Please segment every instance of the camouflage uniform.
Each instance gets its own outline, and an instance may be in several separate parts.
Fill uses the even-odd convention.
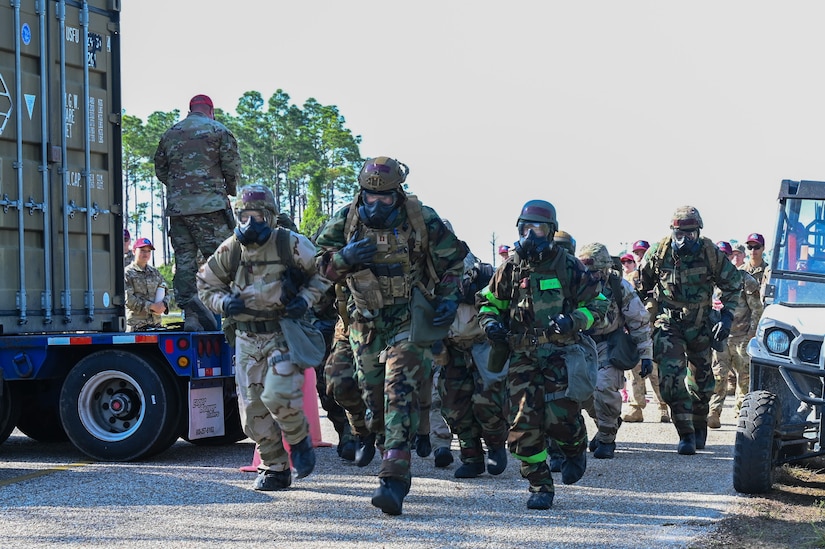
[[[125,269],[126,316],[127,332],[136,331],[151,328],[162,328],[161,316],[150,311],[149,307],[155,303],[155,299],[158,288],[164,288],[164,297],[163,302],[168,306],[168,293],[166,292],[167,284],[160,272],[154,267],[148,264],[142,269],[134,262]]]
[[[379,471],[379,480],[394,479],[393,482],[381,483],[382,488],[398,481],[403,485],[402,500],[410,486],[410,444],[417,432],[419,421],[419,395],[425,379],[431,376],[432,359],[431,346],[409,341],[411,323],[410,290],[417,282],[435,284],[434,293],[438,301],[456,301],[464,257],[467,253],[466,246],[449,231],[431,208],[420,206],[428,237],[428,251],[438,280],[429,280],[424,249],[417,247],[416,238],[421,238],[414,229],[402,201],[409,200],[396,185],[393,190],[400,195],[401,204],[396,204],[395,216],[388,229],[374,229],[363,223],[360,212],[355,218],[357,226],[355,233],[361,238],[368,234],[371,242],[379,244],[374,261],[354,266],[347,263],[341,251],[349,242],[347,221],[350,208],[361,210],[356,203],[339,210],[325,225],[317,238],[319,272],[334,283],[345,283],[355,273],[373,272],[374,278],[387,281],[380,286],[384,307],[366,310],[358,307],[354,296],[350,294],[348,306],[350,313],[349,337],[354,353],[356,376],[366,407],[366,424],[372,434],[378,435],[377,445],[384,455]],[[381,509],[391,514],[400,514],[400,504],[389,510]],[[408,272],[403,273],[403,265],[409,265]],[[378,506],[374,495],[373,504]]]
[[[508,440],[510,452],[522,462],[520,470],[522,477],[528,479],[531,493],[554,493],[553,479],[546,461],[548,455],[547,438],[555,439],[567,459],[582,459],[587,445],[587,434],[581,411],[581,402],[564,396],[568,385],[568,362],[580,357],[580,362],[584,362],[584,354],[579,345],[579,330],[585,330],[602,321],[609,305],[601,294],[601,283],[588,272],[578,259],[558,247],[553,247],[539,262],[531,262],[521,259],[518,251],[497,269],[488,287],[479,293],[480,324],[486,328],[489,322],[509,322],[508,343],[511,349],[508,384],[510,430]],[[553,333],[550,321],[560,313],[572,318],[574,331],[564,334]]]
[[[725,350],[721,352],[714,350],[712,367],[716,385],[709,404],[710,414],[708,425],[712,428],[717,428],[726,395],[728,375],[732,372],[735,376],[737,381],[735,416],[737,416],[745,395],[749,390],[749,358],[746,351],[749,340],[755,336],[758,323],[764,308],[760,298],[760,287],[755,278],[746,272],[742,272],[743,287],[739,295],[738,304],[735,311],[730,333]]]
[[[245,302],[242,312],[232,316],[236,326],[235,369],[241,419],[245,434],[255,441],[261,458],[259,473],[289,471],[289,457],[284,447],[282,437],[294,448],[308,437],[308,425],[303,409],[303,370],[289,360],[289,350],[280,326],[280,319],[284,313],[282,278],[290,261],[279,256],[275,231],[288,231],[277,227],[263,244],[242,245],[235,234],[224,241],[196,274],[200,300],[213,312],[222,313],[225,298],[234,294]],[[320,300],[330,284],[315,271],[315,246],[303,235],[289,231],[289,249],[293,251],[294,264],[303,272],[305,282],[297,294],[311,306]]]
[[[133,250],[129,249],[124,254],[124,267],[128,267],[134,260],[135,259],[135,255]]]
[[[596,421],[598,431],[594,438],[594,449],[599,444],[614,445],[621,413],[622,399],[619,390],[625,385],[625,372],[609,363],[607,338],[613,331],[626,329],[636,344],[640,359],[652,359],[649,315],[634,288],[612,270],[604,283],[602,292],[609,304],[605,323],[595,326],[588,332],[597,345],[599,367],[597,381],[592,403],[587,403],[588,411]],[[619,282],[620,295],[618,300],[622,307],[621,316],[613,294],[613,288],[610,282],[611,278]],[[583,253],[589,248],[585,247]]]
[[[697,241],[688,241],[692,249],[676,252],[672,234],[655,244],[645,253],[640,270],[647,308],[655,318],[653,340],[655,361],[659,364],[661,393],[671,409],[673,422],[680,437],[679,452],[689,455],[704,447],[707,428],[708,403],[715,387],[710,363],[712,330],[709,318],[712,308],[714,285],[721,290],[720,298],[724,307],[732,314],[735,310],[742,283],[741,274],[709,239],[697,236]],[[676,210],[671,228],[681,227],[697,233],[703,227],[696,208],[686,207]]]
[[[177,303],[189,316],[197,314],[196,309],[188,306],[197,296],[195,274],[198,270],[198,251],[205,258],[211,256],[225,239],[231,235],[234,224],[227,195],[235,195],[237,182],[241,175],[241,161],[235,137],[225,126],[202,113],[193,111],[184,119],[165,132],[160,140],[154,158],[156,177],[167,186],[167,202],[166,215],[170,217],[169,234],[175,254],[174,290]]]

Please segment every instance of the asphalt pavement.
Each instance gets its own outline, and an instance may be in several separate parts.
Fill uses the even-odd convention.
[[[688,547],[695,538],[708,532],[738,497],[731,486],[732,450],[735,427],[729,402],[722,415],[722,429],[710,431],[707,447],[691,457],[675,453],[678,438],[672,424],[659,423],[656,405],[646,407],[646,423],[624,424],[618,434],[615,460],[594,460],[589,453],[586,475],[575,485],[563,485],[557,473],[554,507],[547,511],[527,510],[527,482],[519,476],[518,464],[511,459],[504,474],[459,480],[452,477],[459,460],[446,469],[434,468],[432,457],[413,459],[413,483],[400,517],[385,516],[369,502],[377,482],[378,458],[362,469],[340,459],[333,447],[318,447],[316,472],[281,492],[256,492],[251,488],[255,475],[238,470],[252,461],[254,448],[250,440],[223,447],[196,446],[181,440],[167,451],[146,461],[129,463],[92,462],[68,443],[45,444],[33,441],[17,431],[0,448],[0,538],[3,548],[84,548],[323,547],[478,548],[482,547],[649,548]],[[324,441],[335,443],[338,438],[322,411],[321,419]],[[594,423],[587,417],[588,433],[595,433]],[[457,459],[457,443],[453,441],[453,452]]]

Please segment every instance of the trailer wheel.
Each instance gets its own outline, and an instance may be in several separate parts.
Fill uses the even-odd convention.
[[[65,430],[72,443],[89,456],[100,461],[129,461],[147,457],[164,450],[174,441],[179,423],[180,399],[174,381],[163,369],[132,353],[118,350],[107,350],[94,353],[84,358],[71,370],[64,383],[60,397],[60,416]]]
[[[64,442],[68,439],[60,419],[59,408],[60,383],[52,380],[46,380],[41,382],[31,383],[26,383],[24,388],[20,394],[21,406],[21,412],[16,426],[22,433],[36,441],[45,443]]]
[[[0,396],[0,444],[6,441],[15,427],[21,412],[21,408],[19,399],[8,382],[2,380],[2,393]]]
[[[769,492],[773,486],[775,467],[779,453],[779,446],[775,431],[781,422],[781,407],[775,394],[763,390],[749,393],[745,396],[740,412],[734,446],[733,481],[734,489],[741,493],[754,494]]]

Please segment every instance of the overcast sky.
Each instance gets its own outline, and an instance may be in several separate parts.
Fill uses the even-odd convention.
[[[648,1],[530,2],[448,1],[382,2],[376,1],[166,0],[126,0],[121,15],[124,111],[144,119],[150,112],[180,109],[185,115],[191,95],[210,94],[216,106],[233,113],[241,94],[254,89],[268,98],[281,87],[299,107],[310,96],[327,105],[336,105],[353,134],[362,136],[362,156],[393,156],[411,167],[407,183],[423,202],[451,221],[457,234],[483,259],[491,261],[493,232],[499,243],[512,244],[517,237],[515,223],[523,203],[534,198],[554,203],[561,228],[570,232],[580,245],[600,240],[615,254],[635,239],[657,240],[667,234],[671,214],[679,205],[692,204],[702,213],[708,238],[743,241],[749,232],[765,233],[770,248],[778,188],[781,179],[825,179],[825,108],[822,24],[825,19],[825,2],[706,1],[680,2]]]

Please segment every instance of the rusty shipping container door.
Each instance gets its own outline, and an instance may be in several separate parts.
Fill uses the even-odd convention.
[[[0,332],[4,335],[22,333],[108,331],[120,331],[123,325],[122,204],[120,113],[120,83],[119,0],[73,1],[14,0],[0,4]]]

